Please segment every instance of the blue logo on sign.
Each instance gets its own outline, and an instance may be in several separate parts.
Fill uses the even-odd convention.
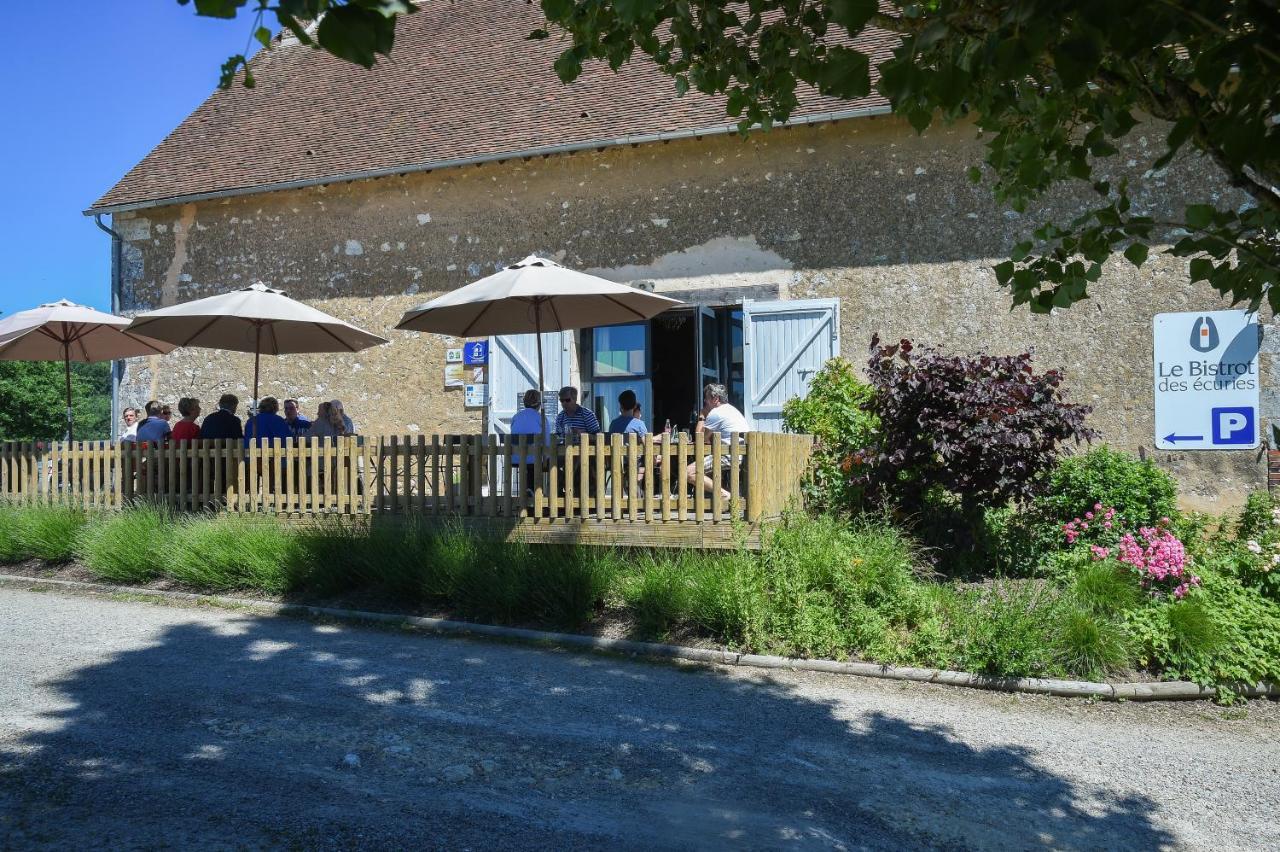
[[[1211,409],[1212,441],[1213,445],[1251,445],[1256,438],[1255,410],[1251,407],[1225,407]]]
[[[1211,317],[1203,316],[1196,319],[1191,331],[1189,345],[1195,350],[1201,352],[1210,352],[1219,345],[1219,337],[1216,325]]]
[[[488,341],[473,341],[465,344],[464,351],[464,364],[468,366],[475,366],[487,364],[487,359],[489,346]]]

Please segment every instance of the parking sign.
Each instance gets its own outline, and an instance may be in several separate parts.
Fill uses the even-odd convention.
[[[1158,449],[1182,450],[1217,449],[1253,449],[1259,447],[1259,368],[1260,330],[1256,315],[1241,310],[1158,314],[1154,320],[1155,440]]]

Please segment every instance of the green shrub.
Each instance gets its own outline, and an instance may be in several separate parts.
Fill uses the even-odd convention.
[[[1187,679],[1205,686],[1219,686],[1226,698],[1231,698],[1233,684],[1267,682],[1280,683],[1280,606],[1262,596],[1256,589],[1246,588],[1233,578],[1210,568],[1201,568],[1202,587],[1185,600],[1171,603],[1160,599],[1127,615],[1128,628],[1138,643],[1141,662],[1158,670],[1168,679]]]
[[[786,429],[791,432],[812,434],[818,439],[803,488],[807,505],[821,511],[848,511],[860,503],[860,489],[852,483],[846,462],[855,452],[872,444],[878,421],[867,409],[874,393],[872,387],[859,379],[852,365],[839,357],[828,361],[814,377],[806,396],[793,398],[784,404],[783,419]]]
[[[1051,528],[1086,514],[1097,504],[1114,508],[1130,527],[1153,526],[1163,517],[1176,515],[1176,487],[1171,477],[1152,462],[1101,445],[1083,454],[1063,458],[1049,475],[1045,493],[1034,504]],[[1050,529],[1056,535],[1060,530]]]
[[[1039,584],[1025,582],[997,581],[990,586],[965,592],[957,597],[951,627],[954,661],[964,670],[994,675],[1013,676],[1041,675],[1057,668],[1050,633],[1061,607],[1054,594]]]
[[[946,355],[933,348],[915,346],[908,339],[882,346],[878,336],[872,338],[867,377],[874,390],[870,407],[880,422],[875,443],[852,460],[854,470],[872,498],[919,513],[931,491],[942,490],[959,498],[972,535],[981,524],[981,509],[1026,500],[1041,492],[1042,480],[1056,465],[1062,448],[1094,438],[1097,432],[1084,425],[1090,407],[1067,402],[1061,371],[1035,372],[1029,351],[1014,355]]]
[[[1066,675],[1091,680],[1101,680],[1108,675],[1130,669],[1132,664],[1132,651],[1130,638],[1123,624],[1113,616],[1107,615],[1095,608],[1075,606],[1066,608],[1057,615],[1051,634],[1055,661],[1060,672]]]
[[[130,583],[146,583],[161,574],[163,561],[171,551],[175,529],[172,515],[160,507],[149,504],[140,504],[119,512],[104,514],[91,520],[80,532],[75,554],[79,561],[99,578],[113,582]]]
[[[16,540],[16,551],[20,558],[35,558],[52,563],[68,562],[74,558],[77,537],[87,521],[86,513],[78,507],[53,505],[20,507],[16,509],[13,530]]]
[[[1269,490],[1261,490],[1250,493],[1235,525],[1236,537],[1242,540],[1252,539],[1261,540],[1275,527],[1273,512],[1280,506]]]
[[[760,558],[763,567],[762,592],[769,605],[762,619],[762,640],[783,654],[846,656],[853,653],[897,657],[903,653],[902,637],[922,618],[920,585],[914,573],[921,561],[915,543],[884,516],[865,516],[849,524],[829,516],[811,517],[795,514],[788,516],[769,537]]]
[[[279,594],[305,584],[306,551],[301,537],[274,519],[227,514],[184,518],[177,525],[172,555],[165,562],[165,571],[172,579],[197,588],[211,590],[258,589],[271,594]]]

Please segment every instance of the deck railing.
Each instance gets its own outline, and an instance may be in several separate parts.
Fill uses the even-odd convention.
[[[182,511],[210,510],[283,515],[425,515],[517,520],[523,523],[582,520],[597,523],[720,523],[738,519],[754,522],[779,515],[798,494],[811,446],[810,436],[748,433],[726,442],[718,435],[680,436],[677,440],[625,439],[620,435],[583,436],[568,442],[540,443],[527,436],[505,439],[487,435],[392,436],[268,441],[247,448],[239,441],[196,441],[161,445],[80,441],[43,446],[31,443],[0,443],[0,498],[16,503],[69,504],[91,509],[114,509],[142,499]],[[696,463],[719,488],[687,486],[686,468]]]

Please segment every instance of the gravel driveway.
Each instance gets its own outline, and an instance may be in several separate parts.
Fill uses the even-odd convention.
[[[817,675],[670,666],[519,646],[80,596],[0,589],[0,847],[123,848],[393,847],[446,848],[1003,848],[1275,848],[1280,800],[1280,712],[1273,702],[1226,710],[1206,704],[1110,705]]]

